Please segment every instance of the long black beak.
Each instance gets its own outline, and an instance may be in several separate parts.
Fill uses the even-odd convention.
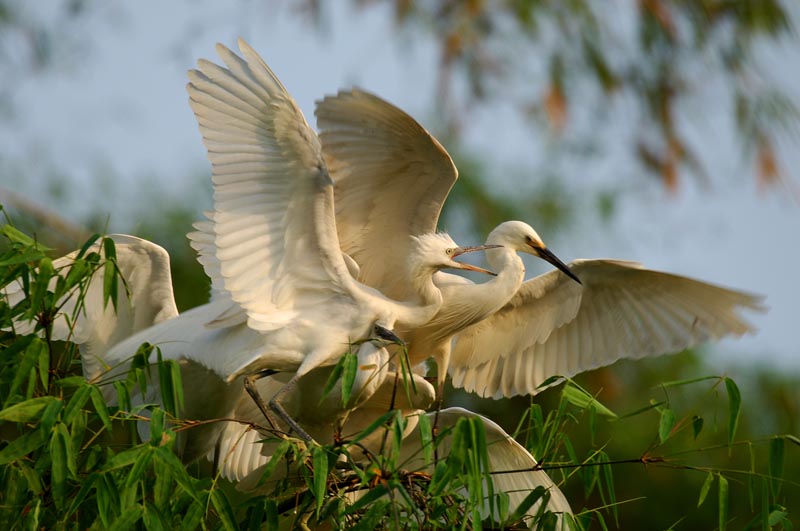
[[[564,263],[553,253],[546,247],[537,248],[536,249],[538,256],[555,266],[565,274],[578,283],[582,284],[579,278],[570,270],[568,266]]]

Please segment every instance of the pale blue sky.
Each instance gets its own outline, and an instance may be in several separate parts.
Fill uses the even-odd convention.
[[[435,131],[433,106],[438,56],[434,45],[420,33],[394,28],[389,9],[375,7],[354,13],[340,2],[322,32],[317,32],[279,1],[267,7],[255,2],[147,2],[92,4],[89,16],[66,32],[56,32],[56,67],[38,73],[4,67],[2,89],[12,96],[11,117],[0,122],[0,165],[5,185],[34,195],[57,174],[68,179],[86,199],[50,206],[75,219],[101,205],[112,212],[111,229],[129,226],[131,205],[159,193],[202,197],[209,185],[198,177],[208,173],[205,155],[185,94],[186,72],[199,57],[215,59],[214,44],[219,41],[234,47],[236,36],[244,36],[274,69],[313,125],[313,101],[355,83],[397,104]],[[586,214],[549,243],[565,261],[580,257],[613,257],[639,260],[649,266],[767,295],[770,314],[752,317],[761,333],[738,341],[727,341],[713,354],[721,370],[744,359],[770,360],[786,367],[800,368],[800,351],[793,333],[800,322],[796,306],[800,293],[798,275],[800,214],[798,142],[784,150],[782,162],[793,180],[794,196],[784,188],[757,192],[750,163],[742,156],[729,114],[707,109],[721,95],[723,79],[703,79],[699,97],[684,104],[678,118],[682,132],[699,141],[701,156],[713,180],[709,190],[685,176],[678,194],[670,197],[634,164],[628,145],[626,122],[633,119],[631,102],[621,96],[608,110],[598,156],[576,159],[555,150],[547,138],[524,122],[513,105],[499,104],[472,110],[462,118],[466,145],[474,154],[489,161],[488,170],[499,190],[511,189],[506,175],[526,174],[531,182],[558,171]],[[800,71],[785,65],[800,65],[800,39],[788,45],[765,47],[758,52],[764,70],[797,100],[800,95]],[[597,191],[613,188],[622,194],[618,212],[611,224],[601,223],[590,207]],[[595,112],[574,113],[568,134],[575,142],[598,124]],[[58,29],[57,2],[37,3],[30,17],[49,19],[51,27]],[[533,58],[519,77],[536,80],[543,67]],[[113,175],[113,183],[97,182],[100,173]],[[513,85],[508,91],[519,95],[522,87]],[[444,227],[457,235],[458,227]]]

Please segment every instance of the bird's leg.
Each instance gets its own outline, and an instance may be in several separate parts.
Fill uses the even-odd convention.
[[[288,414],[282,405],[280,399],[287,393],[295,388],[300,377],[295,375],[269,400],[269,408],[277,414],[300,438],[309,443],[313,442],[313,438]]]
[[[262,413],[273,430],[278,431],[279,427],[275,421],[274,417],[262,398],[255,385],[255,384],[259,379],[273,375],[278,372],[270,369],[265,369],[256,373],[249,375],[244,378],[244,388],[254,401],[259,409]]]

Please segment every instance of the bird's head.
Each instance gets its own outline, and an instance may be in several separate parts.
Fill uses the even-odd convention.
[[[549,250],[535,230],[529,224],[519,221],[507,221],[497,226],[489,235],[487,239],[487,244],[497,244],[515,251],[534,255],[550,263],[580,284],[580,280],[553,252]]]
[[[470,247],[459,246],[450,236],[444,233],[435,233],[412,237],[412,250],[410,257],[412,267],[429,267],[436,270],[448,268],[455,269],[474,271],[491,275],[495,275],[495,273],[473,265],[456,261],[455,258],[465,253],[484,250],[499,247],[499,245],[490,244]]]

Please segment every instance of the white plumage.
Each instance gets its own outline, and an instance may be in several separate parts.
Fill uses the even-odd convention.
[[[438,363],[440,383],[449,370],[455,385],[493,397],[535,393],[539,384],[554,374],[569,376],[625,358],[636,358],[676,352],[708,340],[753,331],[739,314],[743,309],[763,310],[758,297],[670,274],[649,271],[634,263],[609,260],[577,260],[568,269],[548,250],[534,229],[521,221],[504,222],[491,232],[486,242],[505,246],[487,252],[488,263],[499,276],[480,285],[439,272],[434,278],[443,295],[443,303],[435,317],[422,326],[398,329],[409,345],[412,363],[432,355]],[[337,226],[343,251],[351,255],[361,268],[360,280],[395,296],[402,296],[410,279],[389,274],[382,265],[380,239],[400,240],[419,231],[433,230],[445,200],[458,175],[447,152],[427,131],[404,112],[377,97],[358,89],[322,99],[316,109],[323,152],[336,184]],[[524,265],[515,252],[526,252],[547,260],[560,269],[524,283]],[[384,190],[407,189],[406,201],[393,201]],[[573,282],[564,273],[584,283]]]

